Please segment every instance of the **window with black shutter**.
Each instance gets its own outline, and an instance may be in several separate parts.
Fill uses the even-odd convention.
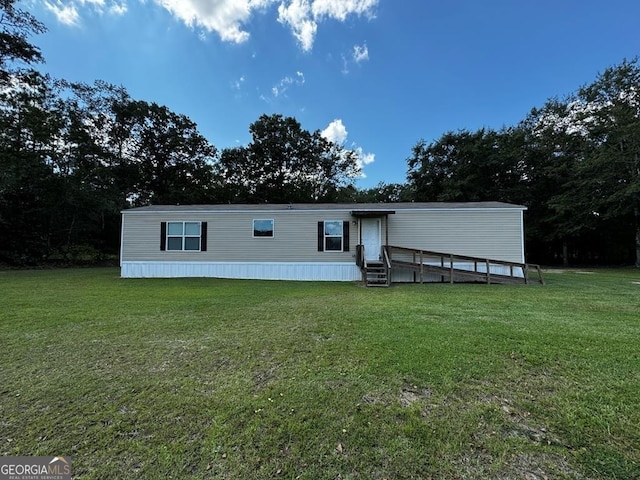
[[[207,250],[207,223],[196,221],[170,221],[168,222],[161,222],[160,235],[160,251],[190,251],[194,252]]]
[[[322,221],[318,222],[318,251],[332,252],[349,251],[349,221],[338,221],[330,220],[328,221]]]

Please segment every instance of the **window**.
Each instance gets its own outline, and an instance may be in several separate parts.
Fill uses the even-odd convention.
[[[184,221],[177,222],[161,222],[161,250],[172,251],[206,251],[206,222]]]
[[[320,221],[318,224],[318,251],[325,251],[336,252],[340,251],[347,252],[349,251],[349,221]]]
[[[324,224],[325,251],[342,251],[343,221],[325,221]]]
[[[274,219],[253,219],[253,237],[267,237],[274,238]]]

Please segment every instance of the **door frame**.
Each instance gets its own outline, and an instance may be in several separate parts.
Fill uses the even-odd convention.
[[[381,260],[382,248],[383,244],[382,237],[382,217],[368,217],[364,218],[360,218],[360,236],[359,243],[365,247],[365,261],[377,261]],[[363,241],[365,225],[369,228],[373,227],[373,221],[377,222],[377,236],[378,240],[377,251],[377,255],[374,257],[370,256],[370,250],[367,250],[366,246]]]

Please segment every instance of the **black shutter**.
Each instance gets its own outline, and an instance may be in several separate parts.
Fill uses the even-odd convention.
[[[207,222],[201,222],[201,251],[207,251]]]
[[[161,252],[166,250],[166,240],[167,222],[161,222],[160,235],[160,248]]]
[[[324,251],[324,222],[319,220],[318,225],[318,251],[320,252]]]
[[[348,252],[349,250],[349,234],[350,222],[348,221],[344,221],[343,224],[343,252]]]

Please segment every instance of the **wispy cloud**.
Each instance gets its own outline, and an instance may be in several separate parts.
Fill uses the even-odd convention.
[[[342,54],[342,73],[346,75],[350,72],[350,67],[354,64],[359,64],[365,61],[369,61],[369,52],[366,43],[362,45],[354,45],[352,51],[348,54]]]
[[[305,0],[292,0],[287,7],[283,2],[278,8],[278,22],[289,25],[295,37],[304,51],[308,51],[312,48],[317,31],[318,26],[312,17],[311,5]]]
[[[79,24],[80,16],[74,4],[70,4],[64,5],[59,1],[53,2],[45,1],[44,6],[54,14],[57,20],[61,23],[70,26],[74,26]]]
[[[361,45],[363,46],[355,45],[353,48],[353,53],[352,57],[353,59],[356,63],[360,63],[369,59],[369,55],[368,48],[366,44]]]
[[[379,0],[152,0],[155,4],[160,6],[189,27],[207,33],[215,32],[223,41],[235,43],[244,43],[251,37],[246,25],[255,14],[264,14],[277,5],[277,21],[289,28],[304,52],[312,49],[319,26],[324,21],[328,19],[344,22],[351,16],[363,16],[373,19]],[[43,0],[44,5],[55,14],[59,22],[69,25],[78,25],[81,8],[90,8],[101,13],[107,12],[121,16],[128,11],[126,0]]]
[[[379,0],[292,0],[287,3],[282,2],[278,8],[278,21],[290,27],[295,37],[298,41],[303,51],[310,51],[313,46],[319,23],[326,19],[331,19],[343,22],[351,15],[373,17]]]
[[[273,97],[279,97],[285,95],[291,86],[302,86],[305,82],[304,74],[298,70],[294,76],[286,76],[280,80],[277,84],[272,87],[272,93]]]
[[[87,11],[101,15],[106,13],[118,16],[125,14],[128,10],[127,4],[123,2],[113,1],[108,4],[103,0],[74,0],[66,2],[59,0],[45,0],[43,3],[46,8],[53,13],[58,21],[63,24],[70,26],[78,26],[81,22],[81,11]]]
[[[112,4],[109,10],[111,14],[118,15],[124,15],[128,10],[126,3],[116,3]]]
[[[245,81],[245,77],[243,76],[241,76],[241,77],[233,82],[232,83],[232,88],[235,90],[240,90]]]
[[[379,0],[313,0],[311,9],[315,18],[329,17],[343,22],[348,16],[353,14],[358,15],[365,15],[369,17],[374,17],[374,10],[377,6]]]

